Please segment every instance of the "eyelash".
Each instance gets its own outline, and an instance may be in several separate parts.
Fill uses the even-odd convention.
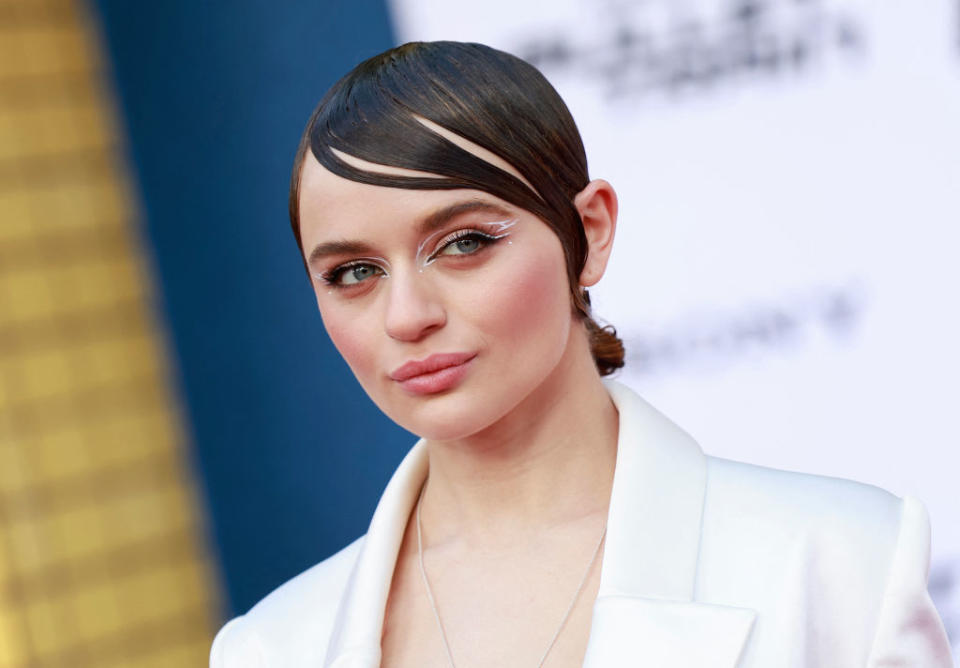
[[[441,240],[436,251],[427,258],[426,263],[432,263],[449,247],[457,242],[469,239],[473,239],[481,243],[480,248],[471,253],[462,254],[465,256],[474,255],[504,238],[507,234],[494,235],[472,229],[464,229],[453,233]],[[356,260],[338,266],[320,275],[319,278],[328,286],[335,289],[348,289],[363,282],[352,284],[340,284],[341,277],[348,271],[359,267],[371,267],[385,275],[386,271],[376,263],[362,260]]]
[[[375,263],[368,261],[356,260],[338,266],[326,272],[322,273],[319,277],[327,286],[338,289],[346,289],[352,286],[340,283],[340,278],[348,271],[360,267],[371,267],[378,270],[384,274],[386,274],[385,270]]]
[[[503,238],[506,234],[496,235],[492,235],[478,230],[470,229],[465,229],[454,232],[443,239],[439,242],[437,250],[432,253],[426,260],[426,264],[431,263],[447,249],[457,242],[470,239],[480,242],[480,247],[475,251],[471,253],[467,253],[462,255],[473,255],[479,252]]]

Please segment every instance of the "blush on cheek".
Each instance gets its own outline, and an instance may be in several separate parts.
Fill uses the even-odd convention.
[[[340,354],[351,369],[359,381],[364,385],[364,377],[374,365],[374,349],[361,333],[362,328],[355,318],[341,318],[330,316],[321,311],[323,322],[328,335]]]
[[[539,253],[526,255],[522,262],[512,263],[507,271],[501,271],[485,293],[484,308],[490,328],[515,337],[536,336],[543,339],[553,332],[563,335],[565,322],[569,322],[571,313],[569,293],[562,254],[558,244],[558,249],[545,249]]]

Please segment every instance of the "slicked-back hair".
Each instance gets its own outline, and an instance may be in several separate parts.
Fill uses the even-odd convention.
[[[407,43],[362,62],[332,86],[310,117],[298,149],[292,176],[289,205],[292,229],[303,256],[299,217],[299,195],[302,168],[308,149],[325,169],[346,179],[377,186],[423,190],[468,189],[483,191],[534,214],[555,231],[563,248],[574,310],[586,320],[595,359],[602,374],[623,365],[623,350],[618,338],[619,362],[616,353],[603,363],[597,355],[597,337],[612,333],[612,328],[599,328],[590,317],[589,300],[578,281],[587,256],[587,241],[574,198],[589,182],[586,156],[577,126],[559,94],[536,68],[517,57],[481,44],[443,41]],[[496,155],[515,168],[530,185],[430,129],[416,117],[424,118]],[[407,176],[364,170],[339,158],[335,151],[375,164],[428,173],[432,176]]]

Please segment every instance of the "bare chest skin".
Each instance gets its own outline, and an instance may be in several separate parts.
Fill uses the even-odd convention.
[[[425,566],[457,668],[535,668],[554,635],[579,585],[602,530],[606,514],[596,514],[551,529],[537,536],[493,549],[473,548],[460,541],[425,550]],[[390,668],[449,668],[442,640],[419,570],[415,530],[408,527],[391,586],[382,635],[382,666]],[[544,668],[572,668],[582,666],[589,634],[593,605],[599,586],[602,555],[601,551],[566,623],[545,662]]]

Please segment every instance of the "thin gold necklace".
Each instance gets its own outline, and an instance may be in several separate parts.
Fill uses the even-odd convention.
[[[421,513],[422,500],[426,486],[424,483],[417,502],[416,514],[419,568],[424,585],[441,637],[450,667],[456,668],[452,653],[429,582],[424,565],[423,557]],[[579,584],[551,640],[536,667],[541,668],[563,629],[586,583],[593,565],[597,558],[606,533],[606,523],[603,530]]]

